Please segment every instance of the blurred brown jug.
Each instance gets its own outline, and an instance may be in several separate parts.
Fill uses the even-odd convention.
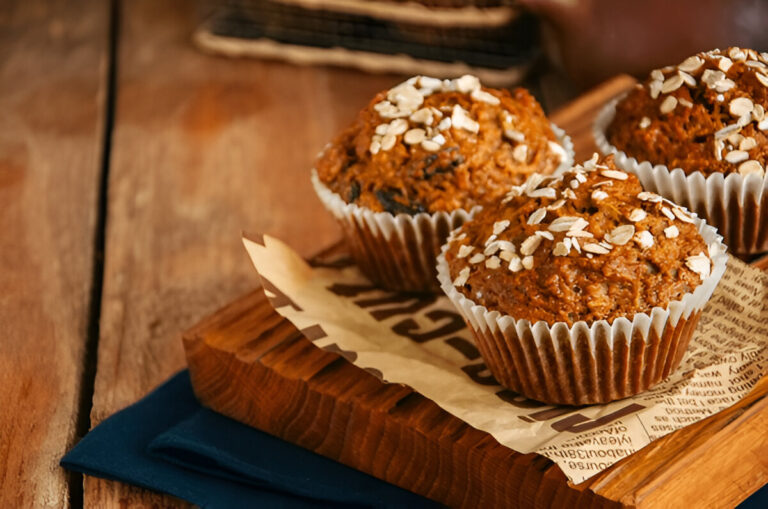
[[[718,47],[739,46],[764,51],[768,50],[768,0],[519,0],[520,4],[540,16],[544,22],[544,43],[550,59],[562,68],[580,86],[587,87],[618,73],[628,73],[643,78],[651,69],[670,64],[675,64],[694,53]]]

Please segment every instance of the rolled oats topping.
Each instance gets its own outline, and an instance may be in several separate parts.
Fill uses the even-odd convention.
[[[759,161],[755,160],[749,160],[739,165],[738,170],[739,173],[744,176],[754,173],[761,175],[765,173],[763,165]]]
[[[634,240],[643,248],[647,249],[653,247],[655,243],[653,235],[647,230],[643,230],[636,233]]]
[[[501,233],[509,226],[510,222],[509,220],[501,220],[496,222],[495,222],[493,226],[493,235],[497,235]]]
[[[593,243],[586,243],[583,247],[584,251],[593,254],[607,254],[611,251],[609,249],[599,244]]]
[[[539,208],[533,213],[528,217],[527,224],[539,224],[543,220],[547,213],[547,208]]]
[[[531,235],[525,239],[522,243],[520,247],[520,253],[525,256],[533,254],[537,248],[541,243],[542,237],[535,235]]]
[[[618,180],[626,180],[628,177],[627,173],[622,171],[610,170],[604,170],[600,172],[602,176]]]
[[[483,87],[478,77],[467,75],[451,80],[443,80],[417,75],[389,90],[379,93],[358,116],[354,124],[341,133],[320,156],[316,167],[320,180],[344,200],[377,212],[403,213],[413,215],[423,212],[466,210],[500,198],[511,186],[521,184],[533,173],[552,173],[568,157],[540,106],[526,90],[520,88],[510,91]]]
[[[635,229],[634,225],[623,225],[617,227],[608,234],[605,235],[606,240],[612,244],[617,245],[623,245],[627,243],[634,235]]]
[[[741,47],[700,53],[686,59],[678,65],[654,70],[643,84],[632,91],[617,104],[615,116],[606,133],[610,143],[639,161],[647,160],[673,168],[681,167],[686,173],[701,172],[707,175],[714,173],[733,173],[765,175],[765,167],[768,162],[768,122],[764,113],[768,105],[768,61],[765,54]]]
[[[474,250],[474,246],[468,245],[461,245],[459,248],[457,255],[457,258],[464,258],[466,257]]]
[[[667,238],[675,238],[679,235],[679,231],[675,224],[664,229],[664,232]]]
[[[703,279],[709,276],[711,269],[711,260],[707,254],[702,251],[696,255],[687,257],[686,260],[686,266],[691,270],[699,275]]]
[[[386,99],[376,103],[373,107],[383,119],[394,118],[398,126],[397,132],[389,128],[385,133],[379,132],[379,125],[375,130],[376,134],[371,141],[371,153],[393,149],[394,143],[377,138],[386,134],[399,135],[419,125],[432,126],[435,117],[442,117],[440,110],[432,107],[421,107],[426,97],[437,93],[456,92],[467,95],[473,100],[496,106],[501,104],[500,98],[487,90],[483,90],[479,79],[474,76],[466,75],[454,80],[439,81],[433,78],[418,76],[410,79],[387,92]],[[460,104],[453,104],[450,116],[437,125],[437,131],[446,131],[450,129],[463,129],[471,133],[479,133],[480,123]],[[508,126],[514,125],[514,116],[507,110],[502,112],[500,121],[508,138],[520,144],[525,140],[525,134]],[[518,161],[526,162],[527,156],[527,145],[520,145],[515,147],[513,154]],[[562,146],[552,141],[558,148],[552,149],[553,153],[563,158]],[[417,125],[411,127],[404,117]],[[427,150],[435,145],[428,142]]]
[[[639,209],[634,209],[631,213],[629,217],[629,220],[633,222],[637,222],[641,221],[647,217],[647,213],[642,209],[638,208]]]
[[[469,260],[470,265],[471,264],[475,264],[483,262],[485,259],[485,255],[482,253],[476,253],[476,254],[472,256]]]
[[[676,107],[678,103],[678,99],[673,96],[667,96],[661,104],[659,108],[661,113],[664,114],[671,113]]]
[[[677,300],[697,287],[709,267],[709,247],[705,245],[690,213],[655,194],[643,191],[636,177],[616,168],[611,156],[604,161],[590,160],[555,177],[533,176],[524,186],[493,206],[486,207],[460,229],[464,238],[451,240],[446,255],[451,277],[464,283],[457,288],[471,298],[480,291],[480,303],[519,318],[566,322],[626,316]],[[465,281],[461,276],[467,267],[470,271]],[[574,181],[579,184],[574,190],[570,183]],[[561,202],[557,208],[550,207],[554,202]],[[547,188],[551,193],[538,193]],[[477,257],[467,259],[471,252]]]
[[[465,285],[468,279],[470,272],[470,268],[465,266],[459,273],[455,279],[453,284],[458,287]]]
[[[494,255],[487,259],[486,258],[485,264],[486,268],[491,269],[497,269],[501,266],[501,262],[500,258]]]

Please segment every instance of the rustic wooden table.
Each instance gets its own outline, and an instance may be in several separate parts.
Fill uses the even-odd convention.
[[[136,401],[185,364],[179,333],[255,285],[254,274],[240,241],[241,230],[275,234],[307,256],[338,239],[339,231],[313,194],[306,174],[316,153],[336,130],[346,123],[374,92],[392,85],[400,76],[376,76],[330,68],[301,68],[273,62],[226,59],[204,55],[191,46],[190,35],[199,18],[199,5],[181,0],[81,1],[7,0],[0,3],[0,268],[0,489],[0,507],[185,507],[185,502],[118,483],[66,473],[57,463],[83,434],[116,411]],[[550,106],[567,98],[570,91],[536,82]]]
[[[394,83],[398,77],[205,56],[192,47],[189,36],[198,20],[198,7],[190,2],[142,0],[115,4],[94,0],[63,2],[18,0],[0,8],[0,289],[0,507],[78,507],[166,506],[172,499],[117,483],[68,474],[57,465],[60,458],[90,427],[135,401],[185,364],[179,333],[256,284],[240,239],[241,230],[270,232],[288,240],[304,254],[310,254],[338,239],[339,231],[314,196],[306,171],[330,135],[354,115],[373,93]]]

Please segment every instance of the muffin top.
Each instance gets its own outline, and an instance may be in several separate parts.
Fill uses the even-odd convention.
[[[387,91],[379,93],[357,117],[352,125],[340,133],[321,155],[316,166],[320,180],[347,202],[378,212],[413,214],[471,208],[499,199],[511,186],[520,184],[533,172],[552,173],[566,156],[539,104],[526,90],[519,88],[512,91],[484,88],[476,77],[467,75],[454,80],[442,80],[421,76],[414,77]]]
[[[606,132],[609,143],[638,160],[667,165],[671,169],[679,167],[686,173],[699,172],[705,174],[738,172],[743,175],[754,173],[764,175],[768,156],[768,53],[733,47],[725,51],[715,50],[691,56],[678,65],[654,70],[646,81],[639,85],[617,104],[615,117]]]
[[[445,256],[454,286],[468,298],[476,303],[519,319],[573,324],[578,321],[612,320],[618,317],[632,318],[636,312],[650,313],[655,306],[664,307],[694,290],[711,271],[711,254],[691,216],[683,209],[653,193],[644,191],[635,176],[616,169],[610,156],[600,165],[596,156],[555,178],[535,174],[523,185],[515,188],[494,206],[486,207],[451,236]]]

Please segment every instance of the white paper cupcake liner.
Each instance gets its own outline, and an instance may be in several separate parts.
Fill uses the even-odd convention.
[[[728,256],[716,230],[697,217],[696,224],[707,245],[716,244],[711,274],[691,293],[663,308],[655,306],[649,314],[637,312],[631,319],[620,317],[609,323],[604,319],[590,324],[581,320],[570,327],[562,321],[551,325],[543,321],[533,323],[494,311],[472,301],[454,287],[445,257],[449,242],[444,245],[437,261],[438,279],[443,290],[463,317],[472,331],[487,366],[500,384],[529,398],[552,404],[581,405],[603,403],[631,396],[644,391],[669,376],[681,362],[702,310],[711,296],[725,270]]]
[[[417,292],[440,292],[436,276],[435,260],[450,232],[472,217],[481,207],[476,207],[471,211],[460,209],[449,212],[421,213],[412,216],[407,214],[394,215],[388,212],[375,212],[352,203],[348,203],[322,183],[313,168],[312,180],[315,190],[324,205],[334,216],[341,226],[353,258],[366,276],[380,286],[393,290]],[[555,172],[560,172],[572,166],[574,153],[572,141],[563,130],[552,124],[552,128],[566,155]]]
[[[756,174],[742,175],[738,173],[723,174],[716,173],[706,177],[698,171],[687,176],[681,168],[670,169],[664,165],[655,165],[647,161],[640,162],[610,144],[605,133],[615,114],[616,105],[621,97],[605,105],[593,123],[593,135],[599,150],[605,155],[614,154],[615,164],[624,170],[636,174],[645,189],[657,193],[694,212],[717,228],[731,251],[741,255],[750,255],[768,251],[768,171],[762,176]]]
[[[319,180],[317,173],[313,170],[312,181],[318,195],[325,206],[334,216],[340,224],[352,255],[362,272],[375,283],[386,288],[403,291],[432,292],[439,289],[434,268],[434,260],[450,231],[460,226],[473,215],[474,211],[469,212],[461,209],[450,212],[422,213],[412,216],[405,214],[393,215],[387,212],[374,212],[369,209],[345,202],[339,195],[333,192]]]

